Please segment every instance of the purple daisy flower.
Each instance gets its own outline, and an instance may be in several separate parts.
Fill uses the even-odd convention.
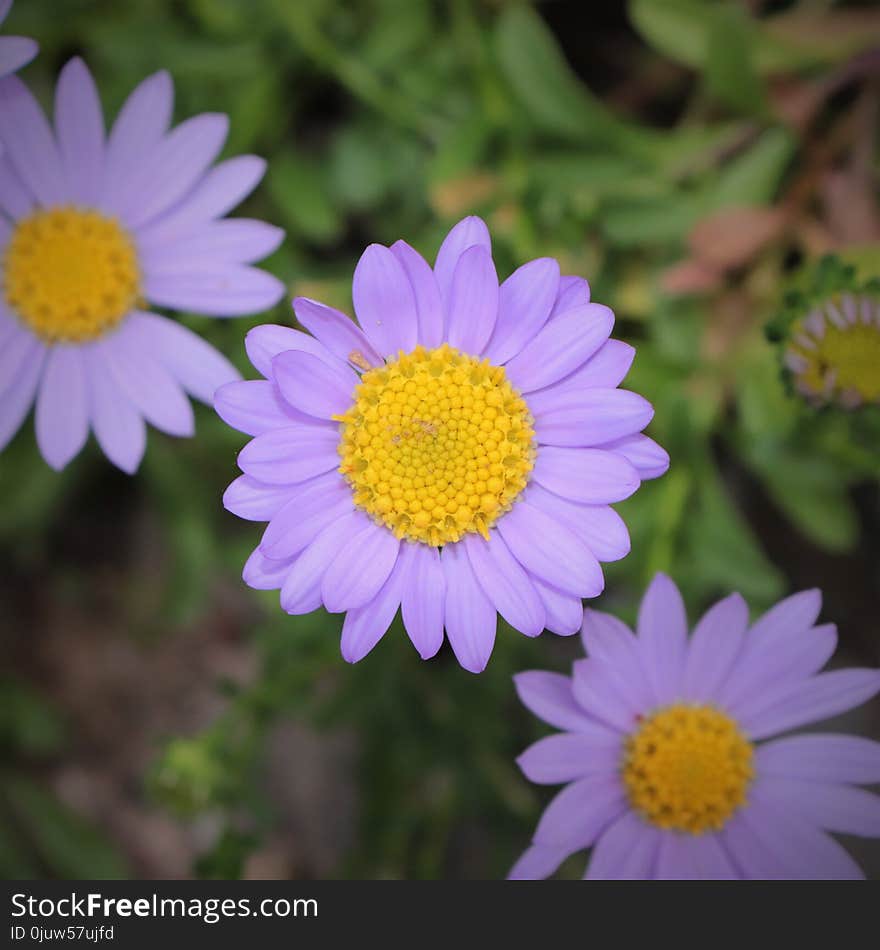
[[[145,421],[176,437],[193,434],[193,410],[184,392],[209,403],[217,387],[240,376],[231,364],[210,345],[178,323],[147,311],[150,304],[217,316],[235,316],[261,312],[282,298],[284,286],[271,275],[248,265],[276,249],[284,234],[277,228],[251,220],[219,220],[257,185],[266,164],[254,155],[235,158],[210,168],[227,137],[228,117],[217,114],[196,115],[169,132],[173,98],[172,80],[162,71],[142,82],[128,98],[107,137],[97,90],[84,62],[74,58],[62,69],[57,86],[54,133],[27,88],[14,76],[0,81],[0,138],[6,149],[0,160],[0,450],[20,427],[34,400],[37,442],[45,461],[61,470],[82,449],[91,428],[108,459],[127,472],[136,471],[145,449]]]
[[[31,61],[37,54],[39,47],[33,39],[16,36],[0,36],[0,79],[11,74]],[[6,20],[12,5],[12,0],[0,0],[0,26]]]
[[[862,878],[854,859],[826,832],[880,837],[880,798],[857,786],[880,782],[880,743],[842,734],[809,734],[774,737],[860,705],[880,691],[880,671],[861,668],[819,672],[835,650],[837,638],[834,624],[815,625],[822,602],[819,590],[804,591],[782,601],[749,627],[747,605],[737,593],[719,602],[702,617],[689,640],[681,593],[666,575],[657,574],[639,609],[637,637],[615,617],[588,609],[581,634],[589,658],[575,662],[572,677],[533,670],[514,677],[521,700],[537,716],[564,731],[535,742],[517,761],[528,779],[543,784],[570,783],[553,799],[541,818],[532,843],[509,874],[512,879],[547,878],[574,852],[593,847],[586,879],[675,879]]]
[[[407,243],[368,246],[353,275],[353,300],[359,326],[337,310],[302,297],[294,301],[296,317],[313,335],[278,326],[262,326],[249,332],[245,348],[263,379],[225,385],[214,398],[217,411],[232,426],[255,437],[238,456],[243,475],[224,494],[225,507],[242,518],[270,523],[244,568],[244,580],[254,588],[280,589],[281,607],[295,615],[323,606],[331,612],[346,612],[341,653],[350,663],[362,659],[386,632],[399,607],[413,645],[425,660],[438,652],[445,632],[462,667],[475,673],[484,669],[493,648],[498,612],[515,628],[532,637],[546,628],[564,636],[580,629],[583,597],[596,597],[604,587],[600,562],[620,559],[630,551],[627,529],[611,506],[668,468],[668,455],[642,432],[654,411],[641,396],[617,388],[633,361],[633,347],[609,338],[614,318],[608,307],[591,302],[586,280],[561,276],[556,260],[544,258],[524,264],[499,286],[485,223],[469,216],[448,232],[433,268]]]

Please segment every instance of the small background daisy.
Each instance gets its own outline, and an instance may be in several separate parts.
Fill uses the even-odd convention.
[[[547,878],[574,852],[592,848],[585,877],[592,879],[850,879],[864,876],[855,861],[827,832],[880,838],[880,797],[858,787],[880,783],[880,743],[838,733],[785,734],[858,706],[880,693],[880,669],[843,669],[821,672],[837,646],[836,626],[817,623],[822,597],[815,589],[785,599],[749,626],[747,604],[737,593],[719,602],[702,617],[690,638],[680,592],[669,578],[659,573],[648,588],[639,610],[637,635],[614,616],[587,610],[581,635],[589,658],[575,662],[571,677],[533,670],[515,677],[520,698],[536,715],[564,731],[537,741],[517,761],[527,777],[542,784],[571,783],[553,799],[540,820],[532,844],[510,872],[513,878]]]
[[[97,89],[83,61],[74,58],[63,67],[57,84],[54,130],[29,91],[16,77],[0,81],[0,138],[7,146],[0,162],[0,335],[2,340],[0,448],[7,445],[34,403],[36,435],[41,454],[52,467],[60,470],[80,451],[91,429],[108,458],[126,472],[136,471],[145,450],[147,422],[176,437],[193,435],[194,419],[186,393],[208,402],[219,385],[237,377],[237,372],[222,355],[178,323],[149,311],[150,305],[227,317],[261,312],[281,299],[283,284],[250,264],[276,249],[284,232],[263,222],[222,217],[257,185],[266,163],[252,155],[231,159],[211,168],[227,136],[228,118],[220,114],[202,114],[169,130],[174,90],[168,72],[158,72],[136,87],[107,134]]]

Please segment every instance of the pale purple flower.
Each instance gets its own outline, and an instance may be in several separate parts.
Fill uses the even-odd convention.
[[[880,671],[860,668],[820,671],[836,649],[836,626],[815,623],[821,606],[821,592],[812,589],[785,599],[750,626],[747,605],[737,593],[719,602],[702,617],[689,639],[682,597],[670,578],[658,573],[641,604],[636,636],[615,617],[588,609],[581,634],[589,659],[575,661],[572,676],[530,670],[514,678],[521,700],[538,717],[563,731],[535,742],[518,760],[527,778],[541,784],[567,784],[545,810],[530,846],[511,871],[511,879],[546,878],[573,853],[592,847],[587,879],[846,879],[863,877],[858,865],[829,833],[880,837],[880,798],[859,786],[880,783],[880,743],[844,734],[784,734],[859,706],[880,691]]]
[[[6,147],[0,162],[0,450],[10,441],[34,403],[37,441],[45,461],[61,470],[82,449],[91,428],[108,459],[126,472],[136,471],[145,449],[145,421],[174,436],[193,434],[193,412],[186,393],[209,403],[217,387],[240,375],[220,353],[181,324],[149,311],[150,305],[222,317],[258,313],[277,303],[285,290],[279,280],[249,265],[277,248],[283,232],[262,222],[242,219],[220,220],[261,180],[266,164],[255,156],[241,156],[211,167],[226,139],[227,116],[203,113],[169,130],[173,100],[172,81],[166,72],[155,73],[133,91],[107,135],[96,87],[83,61],[73,58],[58,79],[53,130],[27,88],[15,76],[0,80],[0,139]]]
[[[294,300],[295,315],[311,335],[281,326],[263,326],[249,332],[245,348],[263,379],[227,385],[216,393],[216,410],[230,425],[255,437],[238,456],[243,475],[227,489],[223,504],[240,518],[270,522],[244,569],[244,580],[254,588],[279,589],[282,609],[294,615],[316,610],[346,612],[341,653],[350,663],[362,659],[386,632],[400,606],[408,635],[423,659],[438,653],[445,632],[462,667],[477,673],[485,667],[495,642],[497,613],[528,637],[541,633],[574,634],[582,622],[582,597],[596,597],[605,584],[600,563],[625,557],[630,543],[624,523],[611,506],[668,468],[668,454],[641,432],[654,414],[649,402],[618,387],[633,360],[634,348],[609,338],[614,318],[608,307],[591,302],[586,280],[561,276],[557,262],[546,257],[524,264],[499,286],[486,224],[469,216],[448,232],[432,269],[408,243],[368,247],[354,271],[353,296],[357,325],[343,313],[307,298]]]
[[[0,79],[16,71],[31,61],[38,52],[38,45],[33,39],[16,36],[0,36]],[[12,6],[12,0],[0,0],[0,27],[6,19]]]

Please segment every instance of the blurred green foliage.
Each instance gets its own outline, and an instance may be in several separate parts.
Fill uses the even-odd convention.
[[[693,616],[716,596],[737,588],[758,611],[786,592],[786,564],[772,564],[734,485],[755,480],[800,536],[827,550],[850,551],[860,531],[848,488],[878,476],[877,446],[854,439],[851,419],[808,411],[787,394],[763,329],[793,277],[792,253],[809,268],[811,249],[787,230],[738,256],[712,231],[722,262],[696,262],[704,283],[672,287],[666,277],[694,251],[694,228],[732,211],[776,208],[812,160],[819,136],[779,105],[778,80],[803,85],[826,80],[879,40],[880,26],[864,10],[824,31],[810,19],[812,4],[783,4],[781,13],[756,20],[743,4],[689,0],[633,0],[627,5],[630,30],[618,52],[626,72],[593,92],[578,73],[600,49],[576,29],[578,4],[534,6],[512,0],[139,0],[18,0],[8,27],[39,38],[42,56],[22,74],[47,104],[56,72],[69,55],[81,52],[95,74],[109,115],[143,76],[164,67],[175,77],[178,119],[199,111],[226,111],[232,119],[227,154],[254,151],[270,160],[265,182],[239,213],[281,224],[289,239],[267,264],[295,291],[349,309],[352,268],[366,243],[404,238],[430,257],[450,224],[466,213],[480,213],[490,222],[500,275],[533,256],[557,256],[565,272],[586,275],[596,298],[616,309],[618,335],[639,349],[627,386],[646,395],[657,408],[649,433],[670,451],[672,468],[619,508],[631,529],[633,554],[607,569],[608,591],[598,605],[632,620],[638,596],[655,570],[667,570],[681,585]],[[261,668],[249,685],[226,685],[228,708],[208,730],[169,738],[147,781],[153,797],[185,821],[210,813],[222,830],[193,871],[206,876],[233,876],[278,820],[259,791],[265,736],[283,715],[304,716],[320,727],[347,726],[358,736],[358,839],[336,873],[363,876],[501,875],[526,843],[545,794],[519,777],[513,758],[542,730],[514,700],[511,673],[529,667],[564,669],[580,647],[547,634],[532,642],[501,628],[491,666],[477,679],[459,670],[448,653],[422,664],[397,624],[369,658],[351,669],[338,656],[339,619],[320,614],[295,619],[280,613],[276,596],[248,592],[261,616],[253,631]],[[155,577],[127,569],[115,621],[128,636],[157,638],[204,619],[219,588],[238,588],[241,567],[260,531],[223,513],[219,500],[244,439],[203,408],[196,439],[181,443],[151,432],[146,460],[135,480],[118,476],[92,446],[60,476],[41,463],[28,426],[0,459],[0,551],[14,578],[38,577],[46,597],[63,587],[87,599],[91,563],[64,553],[62,540],[72,525],[87,535],[92,520],[146,516],[158,523],[164,557]],[[10,872],[97,876],[122,872],[119,862],[36,784],[31,766],[61,742],[52,714],[20,684],[5,693],[0,729],[21,767],[11,776],[5,803],[22,827],[38,812],[28,847],[2,848]],[[184,319],[249,373],[241,340],[252,324],[293,321],[287,303],[256,320]],[[762,217],[743,229],[747,246]]]

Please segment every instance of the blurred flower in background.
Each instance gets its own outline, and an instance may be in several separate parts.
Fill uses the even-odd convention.
[[[39,49],[38,45],[33,39],[17,36],[0,36],[0,79],[14,72],[28,63],[35,57]],[[12,0],[0,0],[0,27],[6,19],[12,6]]]
[[[0,448],[5,447],[36,400],[35,424],[40,453],[54,469],[64,468],[81,450],[91,428],[108,459],[129,474],[138,468],[146,446],[145,420],[172,436],[192,436],[195,420],[185,392],[209,402],[216,388],[239,374],[226,359],[192,332],[163,316],[145,312],[149,304],[223,317],[262,312],[280,299],[284,286],[273,276],[247,265],[278,248],[283,230],[254,220],[218,220],[254,188],[266,166],[254,155],[228,161],[208,171],[226,139],[228,119],[220,114],[199,115],[168,133],[174,92],[169,74],[161,71],[139,85],[127,100],[105,143],[102,111],[93,79],[81,59],[72,59],[61,71],[57,87],[54,135],[29,91],[18,79],[6,78],[0,85],[0,137],[6,145],[0,166],[0,286],[0,337],[3,347],[0,383],[4,396],[0,422]]]
[[[783,367],[796,392],[814,406],[836,405],[849,411],[880,402],[880,282],[876,277],[860,285],[856,280],[855,268],[845,266],[829,255],[809,275],[809,285],[800,291],[791,291],[787,296],[785,310],[768,325],[767,332],[770,340],[781,341]]]
[[[519,674],[515,680],[521,699],[535,714],[564,732],[539,740],[517,760],[531,781],[553,784],[571,782],[544,811],[531,846],[510,873],[513,878],[547,878],[571,853],[592,847],[587,879],[848,879],[864,877],[856,863],[826,831],[880,838],[880,797],[856,787],[880,781],[880,743],[846,735],[816,734],[762,741],[860,705],[880,691],[880,670],[853,669],[819,672],[835,651],[838,635],[834,624],[815,625],[822,601],[818,590],[806,591],[780,602],[749,627],[747,605],[737,593],[715,604],[700,620],[689,640],[684,604],[672,580],[659,573],[648,588],[639,610],[637,636],[616,617],[588,610],[581,635],[589,658],[574,663],[571,677],[536,671]]]
[[[357,663],[376,645],[401,607],[404,627],[423,660],[440,651],[444,628],[460,665],[476,674],[484,669],[494,646],[498,611],[514,629],[534,638],[545,628],[565,636],[580,629],[583,597],[598,597],[605,584],[599,561],[619,560],[630,551],[627,528],[610,506],[668,469],[668,455],[641,431],[654,415],[650,402],[618,387],[633,361],[634,349],[609,337],[615,319],[607,307],[592,302],[585,279],[560,276],[558,262],[544,257],[520,266],[499,287],[488,230],[481,219],[469,216],[452,228],[441,245],[433,268],[406,242],[368,246],[354,271],[353,296],[358,326],[344,313],[304,297],[293,302],[297,317],[313,336],[269,324],[249,332],[248,355],[266,380],[226,384],[215,395],[216,410],[229,424],[255,437],[238,456],[243,473],[223,495],[226,508],[249,520],[270,520],[262,540],[245,565],[244,580],[257,589],[279,589],[282,609],[298,615],[318,608],[347,613],[340,642],[344,659]]]
[[[231,117],[227,154],[257,153],[269,161],[264,185],[249,196],[241,214],[284,227],[288,238],[263,265],[296,295],[351,313],[351,274],[365,245],[403,236],[431,261],[454,222],[476,213],[488,223],[499,274],[542,255],[559,260],[563,274],[589,274],[592,296],[615,311],[615,337],[639,350],[625,384],[655,406],[650,432],[675,461],[665,476],[616,506],[633,541],[627,558],[602,566],[608,584],[597,606],[633,623],[640,594],[659,569],[675,577],[692,617],[734,589],[759,613],[794,590],[822,586],[826,611],[841,628],[836,659],[846,666],[878,666],[880,409],[815,411],[780,374],[781,347],[767,341],[764,328],[809,281],[826,253],[854,270],[858,287],[879,274],[876,177],[877,55],[880,15],[862,2],[647,0],[592,5],[586,30],[583,3],[470,0],[251,0],[32,0],[14,5],[4,31],[38,39],[42,54],[20,74],[45,107],[60,69],[73,54],[87,58],[109,114],[117,112],[140,79],[164,67],[173,74],[179,118],[217,109]],[[0,854],[12,874],[187,876],[501,877],[508,872],[550,796],[521,777],[513,759],[542,733],[513,695],[510,676],[522,669],[569,670],[578,646],[574,638],[514,636],[498,621],[504,644],[477,680],[462,671],[446,644],[431,663],[421,663],[398,620],[369,656],[353,667],[339,662],[340,617],[322,612],[290,617],[278,609],[278,593],[247,590],[239,576],[254,547],[254,527],[230,517],[219,503],[244,440],[206,407],[195,405],[199,438],[178,441],[154,432],[136,480],[120,476],[90,443],[59,477],[42,460],[25,428],[0,455],[0,627],[7,683],[0,694],[0,736],[8,756],[0,814],[9,833]],[[251,376],[240,338],[258,323],[294,324],[287,301],[257,319],[206,320],[183,310],[173,315]],[[880,737],[876,703],[848,712],[835,729]],[[877,841],[853,838],[846,844],[872,878],[880,875]],[[574,857],[557,873],[580,878],[584,861]]]

